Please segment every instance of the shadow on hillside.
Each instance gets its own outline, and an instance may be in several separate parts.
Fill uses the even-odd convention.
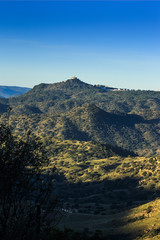
[[[115,163],[115,164],[104,166],[102,167],[106,170],[104,171],[108,171],[116,169],[120,164],[121,163]]]
[[[112,124],[114,123],[119,125],[120,126],[134,127],[136,123],[137,124],[155,124],[159,123],[159,119],[157,119],[145,120],[142,116],[134,114],[116,114],[107,112],[106,114],[106,118],[110,119],[110,120]]]
[[[160,119],[152,119],[150,120],[146,120],[145,123],[150,124],[158,124],[160,121]]]
[[[71,212],[78,211],[76,218],[72,212],[71,214],[72,224],[70,225],[71,221],[67,220],[67,227],[72,228],[72,226],[74,230],[84,231],[84,229],[88,229],[88,231],[93,232],[97,229],[103,232],[107,236],[106,240],[132,240],[139,236],[143,235],[144,229],[139,229],[139,228],[131,230],[131,229],[126,233],[120,230],[121,227],[125,227],[130,221],[137,221],[137,218],[128,220],[127,216],[128,216],[129,211],[135,207],[139,206],[155,199],[160,196],[160,191],[150,190],[146,190],[138,185],[141,179],[129,177],[125,177],[127,178],[113,180],[95,181],[82,183],[82,182],[75,183],[71,183],[63,182],[57,191],[59,196],[68,206],[71,210]],[[81,216],[90,216],[88,222]],[[107,216],[109,216],[109,220],[106,221]],[[97,217],[97,222],[95,222]],[[100,223],[101,217],[102,219]]]

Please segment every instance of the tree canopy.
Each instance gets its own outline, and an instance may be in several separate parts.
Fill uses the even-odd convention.
[[[55,170],[54,168],[47,173],[46,168],[49,163],[45,149],[40,141],[32,135],[30,131],[27,131],[25,135],[20,137],[15,137],[9,124],[1,124],[0,127],[0,233],[1,239],[9,240],[20,239],[37,239],[40,233],[41,224],[45,222],[45,218],[48,219],[48,213],[55,209],[57,201],[52,195],[53,183],[53,174]],[[52,218],[52,225],[54,220]],[[55,211],[53,215],[55,216]]]

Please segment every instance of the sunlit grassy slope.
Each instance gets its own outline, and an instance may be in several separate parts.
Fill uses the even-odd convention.
[[[160,117],[159,113],[160,105],[160,93],[151,91],[138,91],[108,92],[91,85],[84,83],[77,79],[71,79],[61,83],[51,84],[41,84],[35,87],[30,91],[22,96],[8,99],[0,99],[0,109],[2,122],[7,121],[12,125],[15,134],[22,137],[29,128],[36,135],[40,137],[46,148],[50,159],[50,164],[49,168],[56,166],[58,170],[56,177],[56,183],[55,192],[64,203],[64,209],[71,209],[71,213],[67,218],[62,221],[61,226],[67,225],[69,227],[80,230],[87,228],[91,231],[94,229],[99,229],[109,236],[106,240],[115,240],[159,239],[159,231],[160,167],[160,140],[159,136],[160,130]],[[8,110],[9,105],[12,109],[9,117]],[[135,153],[142,157],[135,156]]]
[[[60,224],[60,228],[67,227],[71,228],[75,230],[82,231],[94,232],[96,230],[102,231],[102,234],[108,236],[107,240],[108,239],[116,239],[120,240],[123,239],[130,240],[128,239],[141,240],[160,240],[160,220],[159,222],[160,216],[160,200],[158,199],[156,200],[131,209],[115,213],[111,213],[104,215],[97,215],[78,213],[70,213],[65,216]]]
[[[51,165],[55,165],[66,177],[67,181],[76,182],[80,182],[102,181],[106,179],[110,180],[114,180],[126,178],[133,178],[138,179],[138,187],[142,187],[146,189],[160,189],[160,158],[158,157],[153,158],[139,157],[130,157],[132,156],[125,157],[119,156],[110,149],[110,152],[105,152],[103,148],[100,149],[101,145],[97,145],[91,142],[84,142],[67,140],[63,141],[55,140],[53,150],[49,145],[49,149],[53,151],[54,157],[52,154],[51,161]],[[101,156],[106,154],[111,154],[108,158],[105,157],[101,158]]]
[[[67,227],[80,231],[86,231],[89,233],[99,230],[110,239],[127,240],[140,240],[144,239],[149,240],[156,240],[160,239],[160,165],[160,159],[157,157],[153,158],[139,157],[124,157],[116,155],[105,158],[101,158],[96,155],[89,154],[93,146],[95,147],[93,143],[67,140],[63,141],[55,140],[53,151],[57,150],[54,156],[52,154],[50,167],[56,166],[62,179],[57,179],[57,190],[59,195],[64,201],[65,208],[70,210],[70,213],[66,213],[60,224],[60,228]],[[84,151],[88,152],[85,156]]]

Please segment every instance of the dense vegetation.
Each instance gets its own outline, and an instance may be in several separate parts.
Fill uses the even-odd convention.
[[[56,200],[55,195],[53,197],[53,181],[55,170],[55,168],[49,167],[49,171],[44,170],[48,165],[49,162],[46,151],[39,139],[35,138],[29,130],[23,137],[15,137],[11,128],[8,124],[1,124],[0,127],[0,239],[5,240],[23,240],[32,239],[30,240],[41,239],[41,229],[46,226],[46,221],[48,221],[48,214],[53,211],[57,213],[59,207]],[[55,213],[51,219],[53,225],[55,218]]]
[[[21,132],[27,127],[33,129],[36,134],[43,136],[43,138],[50,137],[48,138],[68,139],[84,141],[90,141],[90,140],[124,148],[142,156],[150,156],[159,155],[160,135],[160,93],[152,91],[106,91],[94,86],[85,83],[75,78],[60,83],[50,84],[40,84],[25,94],[15,98],[5,99],[0,99],[1,111],[5,115],[9,104],[12,108],[12,114],[11,119],[14,125],[16,121],[16,131]]]
[[[160,166],[160,158],[130,157],[125,158],[116,156],[107,158],[99,159],[91,157],[87,159],[77,159],[76,156],[61,151],[51,159],[51,167],[53,163],[59,170],[59,175],[56,179],[56,191],[65,204],[65,207],[68,211],[65,218],[59,223],[62,230],[64,226],[74,229],[76,231],[86,232],[91,235],[96,229],[109,239],[129,240],[146,239],[159,239],[160,229],[159,219],[160,215],[159,207],[160,201],[160,184],[159,180]],[[62,145],[67,144],[66,140]],[[73,150],[71,146],[69,150]]]
[[[46,239],[51,240],[60,238],[69,240],[74,239],[87,239],[134,240],[151,239],[158,240],[160,235],[159,212],[160,184],[159,185],[160,164],[160,117],[159,113],[160,109],[160,93],[151,91],[119,91],[114,92],[102,90],[99,87],[86,84],[75,78],[60,83],[52,84],[40,84],[25,94],[15,98],[5,99],[0,98],[1,116],[1,120],[9,122],[13,126],[14,136],[24,136],[26,129],[31,129],[39,138],[47,150],[49,159],[49,165],[44,167],[43,171],[49,171],[55,167],[59,171],[54,175],[55,181],[55,187],[53,192],[64,203],[63,210],[65,215],[59,225],[59,229],[51,228],[44,229]],[[11,110],[8,115],[8,106]],[[72,227],[72,231],[67,229]]]

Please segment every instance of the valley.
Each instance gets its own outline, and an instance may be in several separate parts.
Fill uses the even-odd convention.
[[[59,224],[60,229],[70,228],[76,231],[80,231],[90,235],[97,231],[98,237],[106,236],[111,240],[138,240],[147,239],[158,240],[160,226],[159,222],[160,214],[159,208],[160,200],[160,92],[150,91],[107,91],[101,88],[83,82],[75,78],[59,83],[38,85],[26,93],[18,97],[8,98],[0,98],[1,122],[9,123],[13,129],[14,135],[24,137],[29,130],[34,135],[38,137],[45,147],[50,161],[49,166],[43,171],[57,169],[54,176],[55,182],[54,194],[63,202],[64,216],[62,220]]]

